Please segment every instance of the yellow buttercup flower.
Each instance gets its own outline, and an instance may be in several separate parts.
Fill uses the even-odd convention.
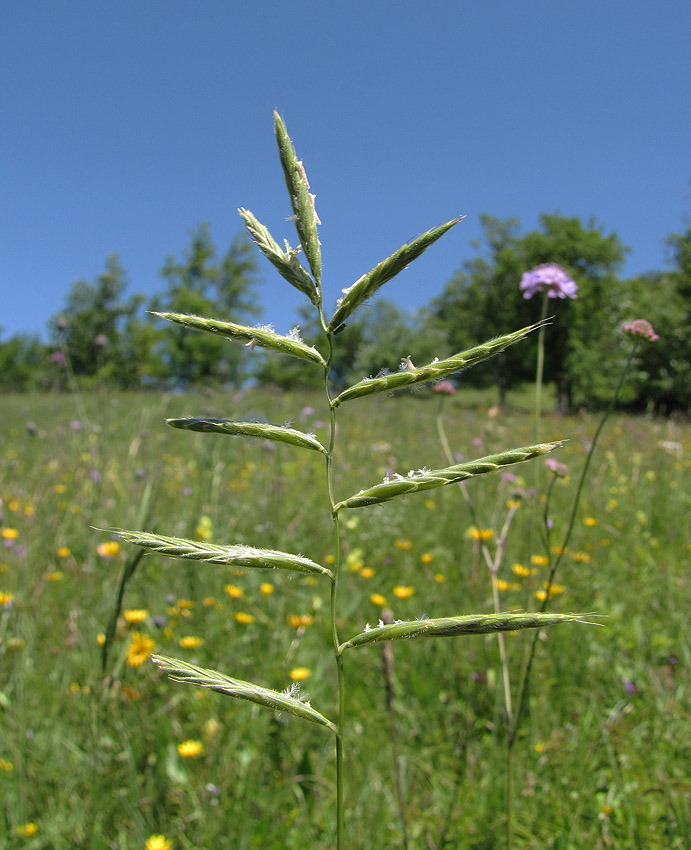
[[[309,614],[296,615],[294,614],[289,614],[286,619],[289,626],[293,628],[307,627],[313,624],[315,618]]]
[[[8,592],[4,592],[0,591],[0,606],[8,604],[12,601],[14,597],[12,593]]]
[[[64,546],[59,548],[58,547],[57,554],[59,558],[66,558],[70,556],[71,552],[71,551],[68,547]]]
[[[377,606],[382,607],[386,605],[386,597],[382,595],[377,593],[373,593],[370,597],[372,603]]]
[[[177,745],[178,754],[182,757],[186,758],[195,757],[201,755],[203,751],[203,746],[201,742],[193,740],[188,740]]]
[[[415,589],[411,586],[397,586],[393,588],[394,595],[401,599],[406,599],[411,597],[415,593]]]
[[[584,520],[584,524],[589,527],[593,527],[593,526],[597,525],[598,520],[596,518],[592,517],[586,517]]]
[[[104,541],[97,546],[97,553],[104,558],[110,558],[116,556],[120,550],[120,544],[116,541]]]
[[[274,587],[271,583],[265,582],[260,585],[260,592],[264,595],[270,595],[274,592]]]
[[[398,539],[394,541],[394,546],[398,549],[403,551],[411,549],[413,545],[411,540],[404,539]]]
[[[183,648],[188,649],[192,649],[197,648],[203,645],[204,639],[198,636],[188,635],[190,636],[184,636],[179,639],[179,645]]]
[[[308,678],[311,674],[309,669],[305,667],[299,667],[291,670],[289,674],[292,679],[296,681],[302,681]]]
[[[241,588],[236,585],[232,584],[228,584],[223,587],[225,591],[232,599],[239,599],[244,596],[244,592]]]
[[[2,531],[2,538],[8,540],[12,540],[16,539],[19,535],[18,530],[13,528],[4,528]]]
[[[365,578],[369,578],[373,576],[375,572],[374,568],[367,567],[362,569],[361,568],[360,575]]]
[[[533,565],[538,566],[545,566],[549,564],[549,557],[542,555],[532,555],[530,560]]]
[[[171,841],[160,834],[154,834],[147,839],[145,845],[145,850],[172,850],[172,845]]]
[[[38,828],[35,822],[29,822],[24,824],[17,826],[15,832],[20,837],[30,837],[36,834]]]
[[[471,526],[468,531],[468,534],[470,538],[476,541],[481,541],[486,542],[492,539],[494,535],[493,529],[485,528],[481,529],[474,526]]]
[[[434,557],[433,554],[429,553],[423,553],[420,559],[423,564],[428,564],[432,562]]]

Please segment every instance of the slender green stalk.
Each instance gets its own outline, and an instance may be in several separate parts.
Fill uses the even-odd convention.
[[[328,329],[320,306],[319,316],[322,327],[326,334],[329,348],[324,371],[324,390],[330,413],[330,432],[326,458],[326,481],[329,500],[334,526],[334,541],[335,553],[334,574],[331,581],[330,608],[331,633],[337,669],[338,695],[339,711],[336,738],[336,748],[337,850],[343,850],[344,832],[344,758],[343,743],[345,727],[345,685],[343,656],[339,651],[340,642],[338,634],[336,616],[341,557],[340,522],[339,514],[335,509],[335,501],[333,491],[333,462],[336,432],[336,409],[333,404],[329,385],[330,367],[333,355],[333,335]]]
[[[539,442],[541,429],[542,395],[542,388],[544,365],[544,354],[545,320],[547,312],[548,296],[548,289],[544,289],[538,335],[538,345],[536,375],[535,398],[535,434],[536,442]],[[540,468],[536,464],[536,471]]]

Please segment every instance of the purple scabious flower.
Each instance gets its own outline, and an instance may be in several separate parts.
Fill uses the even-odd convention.
[[[635,338],[641,338],[651,342],[656,342],[660,337],[655,333],[651,323],[643,319],[637,319],[624,325],[622,330],[628,335]]]
[[[574,299],[579,288],[562,267],[554,263],[547,263],[535,267],[522,275],[520,286],[525,299],[530,299],[537,293],[546,290],[548,297],[563,299],[567,297]]]
[[[431,386],[432,391],[441,395],[453,395],[457,392],[454,386],[447,380],[444,380]]]

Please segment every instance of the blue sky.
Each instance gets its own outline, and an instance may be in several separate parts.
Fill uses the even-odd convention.
[[[518,216],[525,230],[534,228],[542,211],[595,219],[632,248],[623,273],[632,274],[664,266],[663,238],[686,225],[691,206],[691,110],[689,106],[691,4],[687,1],[562,0],[419,2],[372,0],[243,3],[171,0],[34,0],[5,5],[0,33],[1,104],[0,265],[3,293],[2,338],[17,332],[44,332],[47,319],[61,308],[74,279],[94,280],[110,252],[118,252],[129,277],[129,292],[155,293],[164,287],[158,273],[166,254],[182,255],[193,227],[207,221],[216,244],[224,250],[241,227],[237,206],[247,207],[281,239],[296,241],[272,131],[272,109],[281,111],[317,197],[326,291],[332,302],[345,287],[415,234],[461,213],[468,217],[380,293],[408,308],[427,303],[475,251],[469,242],[480,237],[479,215]],[[301,297],[261,259],[264,319],[287,331]]]

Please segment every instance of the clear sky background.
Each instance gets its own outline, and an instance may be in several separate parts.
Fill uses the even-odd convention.
[[[535,228],[543,211],[595,219],[632,249],[622,274],[665,268],[664,238],[689,223],[691,166],[691,3],[687,0],[524,0],[508,0],[299,2],[218,0],[34,0],[4,4],[0,34],[0,264],[3,338],[17,332],[45,332],[46,321],[62,307],[73,280],[96,278],[110,252],[118,252],[129,277],[129,293],[162,291],[160,269],[167,254],[183,255],[191,229],[204,220],[222,251],[242,226],[236,207],[250,208],[277,238],[297,243],[272,131],[272,109],[280,110],[317,197],[326,293],[332,303],[342,289],[414,235],[461,213],[468,217],[380,293],[408,308],[429,302],[475,249],[469,243],[481,236],[480,214],[519,218],[524,230]],[[287,332],[302,297],[261,258],[263,319]]]

